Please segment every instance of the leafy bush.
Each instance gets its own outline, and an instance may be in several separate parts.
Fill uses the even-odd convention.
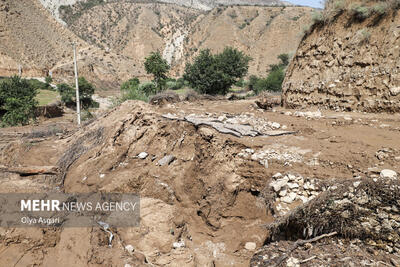
[[[66,106],[71,107],[75,105],[75,98],[76,94],[75,89],[74,89],[69,85],[65,83],[63,83],[57,85],[57,90],[59,93],[61,97],[61,100]]]
[[[284,79],[285,75],[283,67],[279,67],[281,68],[271,71],[269,74],[266,79],[258,79],[254,85],[253,87],[253,91],[257,94],[258,94],[263,91],[271,91],[276,92],[281,91],[282,87],[282,83]]]
[[[35,89],[40,90],[38,89],[45,90],[50,90],[54,89],[50,86],[50,84],[42,82],[36,79],[30,79],[26,81]]]
[[[121,99],[121,102],[123,102],[127,100],[140,100],[146,102],[148,101],[148,97],[143,91],[139,90],[139,88],[134,89],[132,88],[131,90],[127,91],[124,92]]]
[[[46,84],[50,84],[53,80],[51,76],[46,76],[45,79]]]
[[[81,115],[81,119],[82,121],[86,121],[94,118],[93,114],[88,110],[82,110]]]
[[[258,78],[255,76],[251,76],[250,79],[249,85],[251,84],[252,90],[257,94],[263,91],[271,91],[276,92],[282,90],[282,83],[284,79],[285,75],[285,69],[289,62],[289,54],[281,54],[277,57],[282,61],[278,64],[274,64],[270,65],[270,72],[266,79]]]
[[[357,33],[357,34],[359,37],[359,44],[363,44],[369,41],[370,39],[371,34],[368,30],[364,28],[364,29],[359,30]]]
[[[374,5],[372,9],[374,13],[379,14],[377,15],[382,15],[386,14],[389,8],[388,4],[386,3],[379,3],[375,5]]]
[[[98,107],[98,103],[95,102],[92,98],[95,89],[93,85],[87,81],[84,77],[79,77],[78,81],[79,91],[79,96],[82,110],[93,107]],[[61,100],[66,106],[71,107],[75,107],[76,97],[76,92],[74,88],[67,84],[63,83],[56,86],[61,96]]]
[[[36,99],[37,91],[28,81],[17,76],[15,76],[10,79],[4,79],[0,84],[0,107],[1,113],[5,113],[4,114],[1,119],[2,121],[2,126],[12,126],[21,124],[24,125],[28,124],[30,120],[35,118],[35,110],[38,103]]]
[[[92,107],[95,107],[96,105],[95,101],[93,101],[92,96],[93,95],[95,90],[94,86],[90,83],[83,77],[79,77],[78,81],[79,89],[79,96],[82,108],[85,109]]]
[[[174,90],[178,90],[184,87],[185,83],[184,79],[182,78],[177,79],[179,80],[173,80],[167,81],[166,86],[169,89]]]
[[[121,89],[122,93],[121,102],[128,100],[139,100],[147,102],[149,98],[149,96],[153,95],[157,92],[157,88],[153,82],[148,82],[141,84],[140,83],[138,78],[133,78],[121,84]]]
[[[184,79],[189,82],[189,85],[197,91],[203,93],[215,95],[216,94],[226,94],[231,86],[237,81],[247,74],[249,61],[252,59],[242,52],[230,47],[226,47],[222,53],[214,55],[212,55],[209,49],[200,51],[200,54],[197,56],[192,64],[187,64],[185,68]]]
[[[137,78],[132,78],[122,84],[120,88],[123,91],[128,91],[132,89],[137,89],[140,83],[139,79]]]
[[[317,23],[323,23],[325,19],[324,20],[324,16],[322,12],[313,12],[312,15],[312,20],[314,24]]]
[[[140,84],[138,89],[147,95],[147,96],[154,95],[156,94],[158,90],[157,91],[156,85],[152,82],[146,82],[141,84]]]
[[[249,90],[254,90],[254,88],[259,79],[257,76],[253,75],[252,74],[249,78],[249,81],[248,86]]]
[[[235,86],[240,87],[244,87],[246,83],[245,82],[243,78],[241,79],[236,82],[235,81]]]
[[[145,69],[148,74],[152,74],[154,77],[153,81],[155,84],[158,91],[162,91],[165,87],[166,84],[167,74],[170,68],[169,64],[168,63],[165,59],[163,59],[159,51],[155,52],[152,52],[145,60],[145,64],[144,62]]]
[[[281,60],[281,66],[285,66],[289,65],[289,54],[283,53],[285,54],[282,54],[278,55],[278,59]]]
[[[350,12],[353,17],[358,20],[361,21],[369,17],[371,13],[369,8],[365,6],[361,5],[357,3],[358,4],[353,4],[350,8]]]
[[[343,12],[345,9],[345,5],[344,0],[337,0],[336,2],[335,0],[333,7],[334,7],[334,11],[338,14]]]

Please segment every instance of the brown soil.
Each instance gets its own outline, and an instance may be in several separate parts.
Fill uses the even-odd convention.
[[[400,144],[398,140],[400,125],[400,115],[382,114],[344,113],[323,110],[322,117],[296,117],[287,113],[296,111],[279,108],[269,112],[259,110],[252,99],[236,101],[209,101],[183,102],[155,106],[133,101],[126,102],[79,129],[75,128],[69,120],[74,120],[71,113],[62,118],[45,121],[43,126],[1,129],[0,165],[11,166],[41,166],[58,165],[62,172],[59,176],[41,175],[23,177],[5,172],[1,173],[0,186],[2,192],[39,192],[47,190],[58,190],[66,192],[135,192],[141,195],[141,227],[112,229],[116,235],[112,248],[108,247],[105,233],[97,228],[35,229],[0,229],[0,266],[30,266],[34,265],[55,266],[123,266],[127,263],[136,266],[248,266],[255,251],[244,248],[247,242],[255,242],[257,248],[261,248],[270,235],[266,226],[276,220],[277,215],[273,215],[272,204],[273,195],[269,189],[272,176],[276,173],[292,173],[328,182],[333,178],[349,180],[356,176],[370,179],[382,169],[391,169],[399,173]],[[160,116],[167,113],[222,116],[245,119],[256,128],[263,121],[276,122],[297,134],[280,136],[237,137],[220,133],[213,129],[202,126],[196,127],[186,121],[171,121]],[[256,151],[274,148],[276,152],[268,161],[268,168],[254,160],[239,155],[246,147]],[[62,130],[40,135],[31,133],[47,127],[50,123],[67,126]],[[166,155],[172,155],[176,158],[169,165],[157,166],[157,162]],[[173,249],[173,242],[184,241],[185,247]],[[123,248],[130,243],[136,250],[131,254]],[[144,151],[150,155],[144,160],[135,157]],[[277,156],[284,154],[289,156],[283,160]]]

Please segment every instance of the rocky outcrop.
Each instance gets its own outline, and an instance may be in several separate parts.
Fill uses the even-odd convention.
[[[309,106],[319,106],[331,109],[348,110],[357,110],[369,112],[377,112],[381,111],[394,112],[400,112],[400,67],[398,59],[400,51],[398,43],[400,35],[400,21],[399,10],[388,7],[385,14],[381,14],[371,11],[368,17],[360,21],[355,19],[351,10],[346,9],[336,14],[326,22],[322,22],[311,27],[310,33],[304,37],[288,69],[283,85],[283,102],[285,106],[295,108]]]

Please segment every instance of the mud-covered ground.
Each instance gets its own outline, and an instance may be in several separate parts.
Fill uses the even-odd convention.
[[[344,180],[379,178],[382,170],[387,169],[400,173],[400,114],[372,114],[309,110],[287,110],[279,107],[272,111],[259,110],[252,100],[212,101],[180,102],[159,107],[137,102],[126,102],[78,129],[73,124],[74,114],[67,114],[62,118],[43,121],[37,126],[0,129],[0,192],[40,192],[47,191],[80,192],[102,191],[107,192],[135,192],[141,195],[141,227],[111,229],[116,236],[110,249],[106,233],[99,228],[13,229],[0,229],[0,266],[151,266],[249,266],[252,256],[272,249],[263,247],[270,234],[267,226],[302,204],[316,199],[331,186]],[[313,263],[337,266],[346,266],[351,253],[378,255],[382,266],[396,262],[398,250],[375,247],[365,249],[358,241],[335,239],[346,250],[346,244],[362,247],[360,251],[352,247],[342,256],[329,256],[327,241],[319,241],[308,254],[296,251],[281,264],[285,265]],[[200,116],[224,124],[248,126],[261,135],[240,137],[219,132],[214,128],[203,125],[195,126],[187,121],[165,119],[164,114],[173,114],[182,118]],[[9,170],[22,167],[58,166],[58,173],[54,175],[38,175],[22,176]],[[280,245],[284,251],[292,240],[282,240],[270,246]],[[271,131],[283,131],[289,133],[276,136],[262,135]],[[142,151],[148,155],[144,158],[138,157]],[[316,255],[316,259],[299,263]],[[366,266],[371,266],[371,261],[365,261]]]

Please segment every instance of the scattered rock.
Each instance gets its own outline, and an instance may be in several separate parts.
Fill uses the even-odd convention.
[[[281,198],[281,201],[287,203],[287,204],[291,204],[297,197],[297,194],[293,192],[290,192],[289,194],[284,197]]]
[[[287,260],[286,265],[288,267],[300,267],[300,262],[297,258],[291,257]]]
[[[250,250],[252,251],[256,249],[256,243],[252,242],[246,242],[245,247],[246,250]]]
[[[283,191],[282,189],[279,193],[279,196],[282,197],[286,196],[287,195],[287,191],[285,188]]]
[[[284,178],[279,180],[278,180],[270,183],[270,184],[273,188],[275,192],[279,192],[280,191],[282,187],[286,186],[287,182],[288,182],[288,178]]]
[[[168,156],[165,156],[161,159],[158,161],[157,165],[161,166],[168,165],[173,161],[175,160],[175,156],[171,155],[166,155]]]
[[[279,123],[275,122],[274,121],[271,125],[272,128],[275,129],[279,129],[281,127]]]
[[[140,152],[142,153],[139,153],[137,157],[140,159],[146,159],[148,155],[148,153],[144,152]]]
[[[394,88],[390,88],[390,92],[392,96],[396,96],[400,94],[400,87],[392,87]]]
[[[343,119],[347,121],[352,121],[352,118],[349,116],[344,116]]]
[[[129,244],[130,245],[125,246],[125,248],[129,253],[133,253],[134,249],[134,247],[133,246]]]
[[[184,248],[185,246],[185,242],[182,240],[178,241],[180,242],[174,242],[173,244],[173,248],[175,249],[180,248]]]
[[[395,171],[387,169],[385,169],[380,172],[380,176],[381,178],[392,179],[396,179],[397,177],[397,173]]]

